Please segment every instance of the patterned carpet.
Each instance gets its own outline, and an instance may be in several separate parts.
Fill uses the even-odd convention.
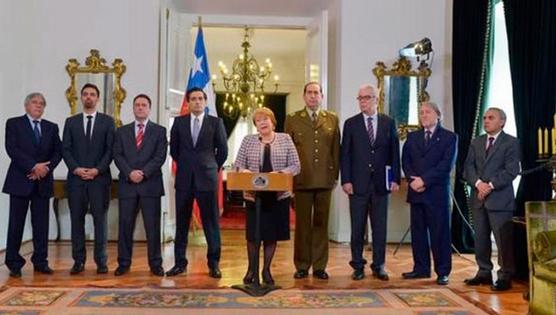
[[[271,315],[276,314],[301,315],[310,314],[382,314],[403,315],[408,314],[431,315],[449,315],[487,314],[448,289],[413,290],[409,289],[381,290],[285,290],[275,291],[264,297],[254,298],[232,289],[206,290],[117,289],[77,288],[32,288],[10,287],[0,292],[0,314],[36,315],[41,314],[131,314],[135,315],[150,314],[243,314],[256,310],[255,314]]]

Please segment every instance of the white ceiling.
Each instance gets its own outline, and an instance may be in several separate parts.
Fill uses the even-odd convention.
[[[332,0],[169,0],[169,5],[181,12],[197,14],[206,14],[247,15],[270,16],[305,17],[316,16],[318,13],[327,8]]]
[[[306,30],[280,29],[256,29],[251,31],[250,42],[251,46],[250,51],[256,58],[262,61],[266,58],[276,59],[277,57],[297,59],[299,58],[304,59],[306,48]],[[203,27],[203,31],[208,52],[212,55],[223,56],[232,56],[237,57],[242,50],[241,44],[244,37],[244,30],[240,28]],[[197,33],[196,27],[192,31],[192,43]]]

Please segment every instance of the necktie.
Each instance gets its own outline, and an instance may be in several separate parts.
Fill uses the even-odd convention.
[[[192,138],[194,146],[196,146],[196,145],[198,138],[200,127],[200,123],[198,118],[197,117],[194,119],[193,128]]]
[[[488,140],[488,144],[486,150],[486,155],[487,157],[493,145],[494,139],[496,138],[492,137],[489,137]]]
[[[428,145],[430,142],[431,135],[431,131],[427,129],[425,133],[425,145]]]
[[[144,135],[144,126],[141,122],[139,125],[138,123],[138,129],[136,137],[136,145],[137,149],[139,149],[142,143]]]
[[[373,123],[373,119],[372,117],[368,117],[367,120],[367,131],[371,145],[373,145],[375,140]]]
[[[86,127],[86,136],[87,140],[91,141],[92,120],[93,116],[91,115],[87,115],[87,119],[88,119]]]
[[[37,120],[33,120],[34,125],[33,130],[35,138],[35,144],[37,144],[37,146],[40,142],[41,134],[39,129],[39,125],[37,124],[41,123]]]
[[[313,126],[316,126],[318,121],[318,118],[316,112],[313,112],[312,115],[312,122]]]

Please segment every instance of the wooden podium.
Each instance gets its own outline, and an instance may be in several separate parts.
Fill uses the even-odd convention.
[[[232,190],[251,191],[255,192],[255,243],[260,245],[260,224],[261,200],[256,191],[292,191],[293,185],[293,177],[291,174],[279,173],[261,173],[239,172],[227,172],[227,186],[228,190]],[[254,282],[249,284],[245,284],[233,285],[232,288],[240,290],[252,296],[263,296],[274,290],[280,289],[280,287],[275,285],[269,285],[265,284],[261,285],[259,274],[259,255],[257,254],[253,261],[253,265],[256,272]]]
[[[293,177],[291,174],[279,173],[261,173],[239,172],[227,172],[227,190],[254,191],[292,191],[293,185]]]

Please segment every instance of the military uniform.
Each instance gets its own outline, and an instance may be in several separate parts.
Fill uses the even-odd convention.
[[[307,270],[312,266],[314,271],[326,270],[328,258],[328,221],[332,189],[336,183],[339,170],[340,135],[338,119],[335,113],[320,109],[314,122],[311,118],[308,110],[304,108],[287,116],[285,123],[285,132],[291,136],[297,149],[301,164],[301,172],[294,179],[296,227],[294,246],[294,262],[297,270]]]

